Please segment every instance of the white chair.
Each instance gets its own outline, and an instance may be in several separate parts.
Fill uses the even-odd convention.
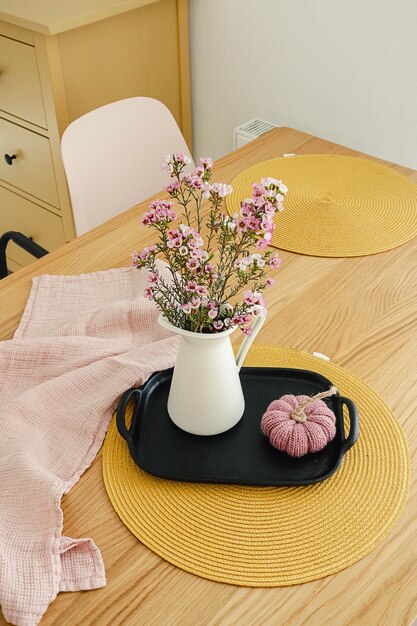
[[[190,155],[189,149],[173,116],[166,106],[157,100],[145,97],[134,97],[109,104],[94,110],[77,119],[68,126],[63,135],[61,143],[62,156],[72,204],[77,237],[159,191],[171,180],[168,173],[162,169],[161,164],[167,154],[181,152]],[[186,170],[194,169],[193,163]]]

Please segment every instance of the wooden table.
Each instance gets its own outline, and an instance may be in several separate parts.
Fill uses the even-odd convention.
[[[202,579],[181,570],[164,561],[138,542],[123,525],[112,508],[104,490],[100,455],[63,501],[64,534],[73,537],[92,537],[102,551],[108,582],[106,588],[95,591],[60,594],[47,611],[42,624],[70,625],[129,626],[171,625],[186,626],[244,625],[309,626],[409,626],[417,614],[417,483],[413,472],[410,497],[400,521],[382,544],[368,556],[344,571],[317,581],[293,587],[269,589],[239,588]],[[414,463],[417,457],[417,426],[414,419],[417,402],[416,262],[417,258],[417,239],[399,248],[369,257],[335,259],[310,257],[283,252],[284,263],[276,284],[269,293],[269,317],[259,336],[259,343],[284,344],[310,352],[320,351],[370,384],[391,406],[405,430]],[[17,326],[29,293],[32,277],[44,273],[74,274],[128,265],[131,250],[147,244],[148,235],[137,219],[148,203],[126,212],[1,282],[0,289],[0,338],[9,340]],[[244,168],[256,162],[286,153],[306,154],[325,153],[360,156],[357,152],[288,128],[279,128],[218,161],[215,167],[215,179],[227,183]],[[389,164],[394,168],[417,182],[417,172]],[[333,298],[321,296],[330,292]]]

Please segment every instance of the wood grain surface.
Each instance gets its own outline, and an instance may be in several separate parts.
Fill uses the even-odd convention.
[[[392,408],[405,430],[412,457],[412,481],[409,501],[399,522],[383,543],[368,556],[342,572],[304,585],[272,589],[241,588],[202,579],[187,573],[164,561],[138,542],[123,525],[109,503],[103,485],[100,454],[78,483],[63,500],[64,534],[73,537],[92,537],[102,552],[106,568],[107,588],[95,591],[58,594],[41,623],[63,626],[145,626],[156,625],[201,626],[238,625],[317,626],[410,626],[417,614],[417,486],[414,472],[417,454],[417,427],[415,423],[417,400],[417,318],[417,240],[384,253],[367,257],[330,259],[281,252],[284,262],[275,285],[270,289],[268,318],[257,343],[284,344],[309,352],[320,351],[370,384]],[[147,206],[147,202],[124,213],[1,282],[0,289],[0,339],[10,339],[22,314],[30,289],[32,277],[43,273],[75,274],[128,265],[131,251],[146,245],[150,238],[137,219]],[[351,150],[288,128],[279,128],[218,161],[215,166],[215,180],[230,182],[242,169],[259,161],[286,153],[307,154],[325,153],[364,156]],[[417,173],[395,165],[386,164],[416,181]],[[7,623],[0,616],[0,625]]]

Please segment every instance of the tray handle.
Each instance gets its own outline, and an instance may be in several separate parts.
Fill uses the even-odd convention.
[[[142,389],[138,388],[131,388],[124,392],[120,399],[116,413],[116,422],[118,430],[121,436],[130,444],[132,443],[132,434],[134,431],[139,409],[142,392]],[[130,428],[127,428],[125,419],[126,411],[129,401],[136,395]]]
[[[356,441],[358,437],[359,431],[359,415],[356,406],[353,401],[348,398],[340,396],[339,400],[342,412],[343,414],[343,404],[347,407],[349,416],[350,426],[349,434],[342,444],[341,451],[343,455],[353,446]]]

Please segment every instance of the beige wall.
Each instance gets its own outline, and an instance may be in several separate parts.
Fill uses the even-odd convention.
[[[190,0],[191,67],[194,141],[194,155],[220,156],[233,148],[232,130],[235,126],[257,115],[280,125],[291,126],[382,158],[417,169],[417,0]]]

